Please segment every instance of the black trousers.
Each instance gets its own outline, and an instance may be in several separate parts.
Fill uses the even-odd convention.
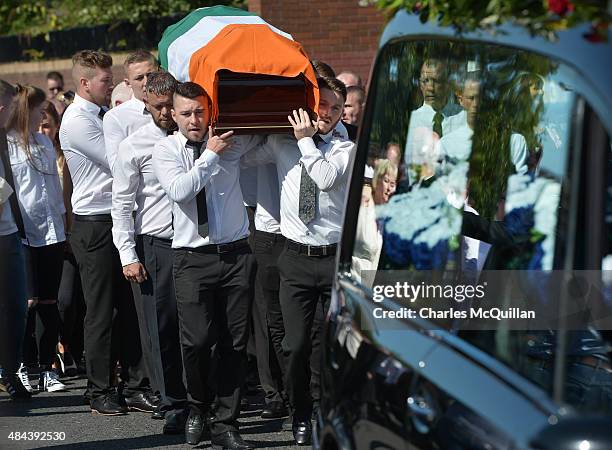
[[[217,406],[211,426],[212,435],[217,435],[227,431],[238,429],[237,419],[239,414],[241,388],[245,375],[246,351],[249,329],[249,318],[252,301],[255,271],[255,260],[248,245],[230,252],[221,254],[202,253],[195,249],[174,249],[174,274],[183,360],[190,406],[206,415],[215,393]],[[217,359],[213,383],[217,392],[210,393],[208,381],[213,367],[212,354],[213,345]]]
[[[170,240],[162,239],[147,235],[138,235],[136,239],[136,250],[140,261],[145,267],[148,278],[142,283],[131,283],[139,322],[143,356],[151,381],[151,388],[161,394],[161,408],[166,411],[182,410],[186,405],[186,391],[183,379],[183,372],[179,334],[177,308],[173,275],[173,257]]]
[[[82,289],[80,275],[76,260],[72,252],[66,252],[64,257],[62,277],[58,294],[58,307],[60,319],[60,341],[78,362],[83,351],[83,326],[85,311],[85,304]]]
[[[0,236],[0,366],[6,374],[13,374],[17,371],[22,355],[22,348],[26,324],[27,305],[26,288],[26,275],[24,251],[19,233],[14,233],[6,236]]]
[[[310,359],[313,348],[312,339],[313,324],[319,307],[324,315],[329,307],[334,269],[335,256],[313,257],[298,253],[285,247],[278,260],[280,279],[280,289],[279,293],[284,325],[286,332],[283,342],[286,365],[285,385],[293,411],[295,420],[308,421],[312,413],[313,398],[319,398],[318,392],[313,396],[311,392],[311,374]],[[317,381],[312,385],[319,386]]]
[[[278,269],[278,258],[284,247],[285,237],[279,234],[255,231],[253,238],[253,250],[257,263],[257,272],[255,288],[255,300],[253,310],[253,321],[256,343],[258,373],[265,396],[266,403],[277,402],[284,402],[283,395],[284,358],[282,347],[282,342],[285,332],[279,298],[279,291],[280,281]]]
[[[71,243],[80,271],[84,296],[87,309],[84,324],[84,339],[89,393],[92,398],[107,394],[112,388],[117,359],[121,364],[122,369],[121,376],[124,395],[128,396],[137,391],[147,389],[149,384],[143,364],[137,316],[129,283],[124,278],[118,253],[112,242],[112,221],[109,216],[98,221],[82,221],[76,215],[72,233]]]

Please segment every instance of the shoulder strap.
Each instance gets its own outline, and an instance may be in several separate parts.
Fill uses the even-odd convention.
[[[23,220],[20,209],[18,204],[17,193],[14,182],[12,170],[9,159],[7,139],[6,131],[4,128],[0,128],[0,155],[4,171],[4,176],[6,181],[10,185],[14,192],[9,198],[10,205],[12,213],[21,237],[24,239],[26,238]]]

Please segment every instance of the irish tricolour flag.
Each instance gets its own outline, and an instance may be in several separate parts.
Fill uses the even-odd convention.
[[[316,112],[318,104],[318,90],[315,73],[303,48],[288,34],[267,23],[260,17],[250,12],[235,8],[223,6],[216,6],[197,9],[175,24],[166,29],[158,45],[160,64],[180,81],[193,81],[201,85],[207,91],[213,102],[213,117],[217,116],[216,105],[217,71],[225,69],[233,72],[291,77],[303,75],[309,85],[307,102],[310,108]]]

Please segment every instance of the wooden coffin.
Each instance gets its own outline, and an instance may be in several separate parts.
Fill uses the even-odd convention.
[[[287,117],[295,109],[303,108],[308,110],[311,117],[315,117],[308,107],[307,109],[306,84],[303,77],[290,78],[278,76],[237,73],[225,70],[218,72],[217,99],[219,112],[215,127],[217,135],[232,129],[236,134],[287,133],[293,131]]]

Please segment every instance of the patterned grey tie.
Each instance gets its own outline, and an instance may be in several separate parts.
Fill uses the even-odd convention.
[[[316,212],[317,188],[315,183],[308,174],[304,165],[300,161],[301,169],[301,175],[299,197],[299,219],[306,225],[314,219]],[[314,144],[318,147],[323,140],[319,135],[314,135],[313,138]]]

